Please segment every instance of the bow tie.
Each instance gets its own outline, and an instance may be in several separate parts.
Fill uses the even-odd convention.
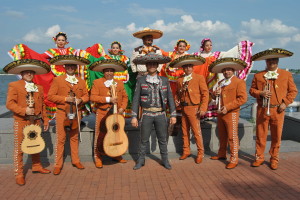
[[[65,80],[70,83],[73,84],[77,84],[78,83],[78,79],[74,76],[71,76],[67,75],[67,78]]]
[[[184,76],[183,81],[183,83],[187,82],[191,80],[192,80],[192,75],[190,74],[191,75]]]
[[[279,75],[276,71],[268,71],[265,75],[264,73],[264,77],[267,79],[277,79]]]
[[[110,87],[112,85],[117,85],[117,81],[116,83],[113,79],[109,80],[106,80],[104,83],[104,84],[106,87]]]
[[[25,84],[25,88],[27,92],[38,92],[38,87],[33,83],[26,82]]]

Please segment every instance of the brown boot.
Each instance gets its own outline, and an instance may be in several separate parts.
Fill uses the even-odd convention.
[[[190,154],[182,154],[182,155],[179,159],[179,160],[183,160],[190,156]]]
[[[17,184],[21,186],[25,185],[25,180],[24,176],[16,176],[16,184]]]
[[[271,161],[270,166],[271,169],[273,170],[277,170],[278,168],[278,162],[274,161]]]
[[[43,168],[41,168],[41,169],[33,171],[32,172],[32,173],[36,173],[47,174],[51,173],[51,171],[47,169]]]
[[[86,168],[79,162],[80,163],[77,163],[71,164],[78,169],[81,169],[82,170]]]
[[[123,159],[122,156],[116,156],[118,157],[114,157],[111,159],[115,160],[120,163],[127,163],[127,160]]]
[[[226,160],[228,158],[225,157],[213,156],[209,159],[214,160]]]
[[[55,167],[53,171],[54,176],[55,175],[59,175],[61,172],[61,168]]]
[[[253,162],[251,166],[254,167],[258,167],[264,163],[264,160],[255,160],[257,161]]]
[[[203,156],[201,155],[197,155],[196,160],[195,158],[195,163],[198,164],[200,164],[202,162]]]
[[[233,169],[239,164],[235,163],[230,163],[226,165],[226,169]]]
[[[96,163],[95,164],[96,168],[103,168],[103,165],[102,160],[98,160],[94,162]]]

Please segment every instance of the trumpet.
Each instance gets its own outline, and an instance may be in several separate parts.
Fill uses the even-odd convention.
[[[270,98],[268,98],[264,97],[263,100],[263,107],[267,107],[266,115],[269,116],[270,116]],[[264,91],[266,91],[270,92],[270,84],[268,80],[266,78],[266,84],[264,88]]]

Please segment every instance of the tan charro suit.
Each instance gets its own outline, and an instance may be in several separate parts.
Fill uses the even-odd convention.
[[[26,118],[26,113],[25,115],[27,104],[26,100],[27,92],[25,88],[25,80],[20,80],[13,82],[9,83],[8,90],[7,94],[6,107],[13,112],[14,124],[14,156],[13,154],[15,175],[18,176],[23,176],[23,153],[21,150],[21,143],[24,137],[23,134],[23,128],[31,123]],[[44,121],[44,125],[48,125],[48,119],[46,115],[46,111],[44,103],[43,90],[42,86],[37,85],[38,87],[38,92],[34,92],[34,105],[35,115],[40,115]],[[32,171],[39,171],[42,167],[40,160],[40,154],[32,154]],[[34,124],[40,124],[40,120],[36,120]]]
[[[95,126],[94,149],[94,156],[95,162],[100,162],[101,156],[100,154],[104,154],[103,145],[103,140],[107,132],[105,122],[107,117],[110,115],[110,111],[113,105],[112,103],[107,103],[106,101],[106,97],[111,97],[111,93],[109,88],[104,85],[104,82],[107,80],[104,78],[94,80],[91,92],[90,100],[96,103],[96,119]],[[117,88],[116,93],[118,98],[117,107],[118,109],[122,108],[125,110],[127,106],[128,101],[128,97],[125,90],[123,82],[118,80],[113,80],[118,83],[117,84]]]
[[[220,144],[218,153],[218,157],[222,158],[226,158],[227,143],[230,147],[230,163],[237,164],[238,162],[239,139],[238,138],[238,128],[239,116],[240,106],[247,102],[247,98],[246,85],[245,81],[240,79],[235,76],[231,77],[231,82],[228,86],[221,87],[221,106],[224,106],[227,110],[227,114],[218,114],[218,123],[217,121]],[[219,84],[225,80],[223,79]]]
[[[179,78],[177,84],[177,93],[175,97],[176,100],[181,102],[182,112],[182,121],[183,143],[183,154],[190,155],[190,136],[189,132],[191,127],[195,138],[198,151],[198,155],[202,156],[204,155],[204,151],[202,134],[200,124],[200,120],[197,115],[197,112],[200,111],[206,112],[207,111],[209,96],[207,85],[203,76],[198,74],[192,73],[192,78],[188,84],[188,88],[186,92],[182,91],[183,85],[183,77]],[[182,103],[186,103],[185,105]]]
[[[270,153],[272,162],[278,162],[279,158],[279,151],[281,140],[285,112],[278,113],[278,106],[283,102],[287,105],[291,104],[297,95],[297,89],[295,84],[291,73],[287,71],[278,68],[277,72],[279,75],[277,79],[272,80],[268,80],[270,84],[272,94],[270,102],[270,116],[266,115],[267,108],[262,107],[263,102],[263,98],[260,96],[260,92],[262,92],[267,82],[264,77],[266,70],[258,73],[254,76],[250,90],[250,94],[257,99],[258,107],[257,105],[256,136],[256,161],[264,161],[264,152],[266,145],[266,141],[268,132],[268,128],[270,124],[271,137],[272,141],[269,153]]]
[[[73,85],[66,81],[67,75],[61,75],[63,76],[56,77],[53,82],[50,88],[48,95],[48,100],[56,104],[57,105],[56,120],[56,131],[57,135],[56,139],[55,158],[55,162],[54,167],[62,169],[63,163],[63,158],[64,146],[66,138],[66,133],[65,126],[70,126],[70,121],[67,116],[70,109],[70,104],[64,100],[69,96],[70,89],[74,92],[77,99],[81,99],[83,104],[89,101],[89,97],[87,89],[84,81],[77,76],[78,83]],[[70,137],[71,157],[73,165],[80,162],[78,149],[78,120],[76,115],[76,118],[72,120],[72,126],[70,132],[69,131]],[[76,112],[76,108],[77,107],[73,106],[73,112]]]

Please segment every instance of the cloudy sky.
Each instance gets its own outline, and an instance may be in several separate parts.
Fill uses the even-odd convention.
[[[96,43],[102,43],[106,50],[112,41],[118,41],[122,43],[126,55],[130,56],[133,48],[142,44],[141,40],[134,38],[131,34],[146,27],[163,30],[164,35],[161,39],[155,40],[155,44],[167,51],[171,51],[177,40],[182,38],[187,40],[191,45],[190,53],[198,51],[201,40],[207,37],[212,38],[214,51],[226,51],[242,40],[249,40],[255,43],[252,49],[254,53],[273,47],[284,48],[294,52],[294,57],[281,59],[280,64],[282,68],[289,68],[300,69],[300,21],[299,2],[294,0],[226,0],[202,1],[196,0],[182,1],[174,0],[170,1],[154,0],[150,1],[120,0],[92,0],[88,1],[64,0],[40,1],[42,0],[21,1],[1,0],[0,15],[0,26],[2,27],[0,41],[0,68],[2,68],[12,60],[6,53],[16,44],[24,43],[36,51],[41,53],[55,46],[51,38],[59,31],[67,32],[69,39],[69,47],[84,49]],[[265,66],[264,62],[256,62],[253,69],[263,69]]]

